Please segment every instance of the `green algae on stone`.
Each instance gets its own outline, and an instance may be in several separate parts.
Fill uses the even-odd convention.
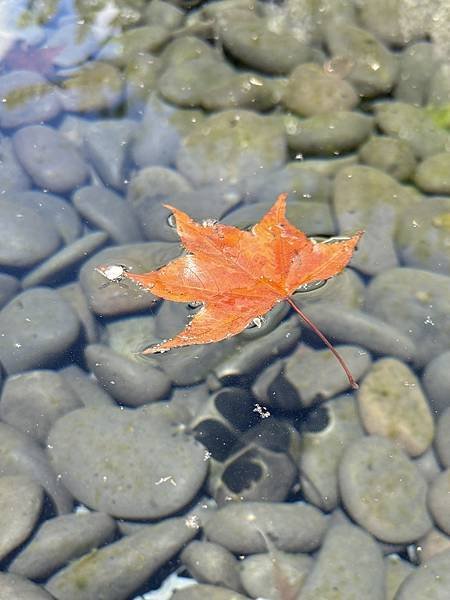
[[[450,194],[450,152],[442,152],[430,156],[420,163],[415,173],[414,180],[417,186],[422,190],[428,193],[435,194]]]
[[[121,74],[117,68],[105,62],[96,61],[85,65],[78,70],[75,74],[61,83],[61,94],[64,106],[68,110],[79,112],[89,112],[113,107],[118,104],[122,96],[123,78]]]

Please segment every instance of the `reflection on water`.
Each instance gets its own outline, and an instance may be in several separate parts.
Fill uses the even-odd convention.
[[[0,400],[0,502],[9,518],[0,523],[0,587],[15,597],[134,599],[249,598],[280,600],[340,597],[422,599],[450,587],[450,368],[450,111],[448,2],[308,2],[91,0],[3,1],[0,5],[0,349],[2,384]],[[125,278],[158,269],[182,254],[170,204],[210,227],[220,222],[250,231],[282,192],[289,193],[287,219],[315,241],[343,239],[365,230],[349,267],[338,276],[299,287],[292,300],[337,347],[361,387],[354,392],[336,359],[284,301],[239,333],[220,342],[146,356],[141,351],[175,335],[203,308],[196,303],[163,301]],[[216,257],[216,292],[222,296],[226,284],[220,256]],[[263,264],[255,246],[254,273]],[[279,265],[285,263],[285,248],[278,247]]]

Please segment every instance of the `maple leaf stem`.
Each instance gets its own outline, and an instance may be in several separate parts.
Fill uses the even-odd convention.
[[[359,389],[359,386],[353,377],[350,370],[348,366],[343,358],[326,337],[317,327],[294,302],[291,297],[287,297],[286,300],[289,304],[292,307],[314,332],[324,343],[328,347],[340,364],[345,372],[350,384],[353,389]]]

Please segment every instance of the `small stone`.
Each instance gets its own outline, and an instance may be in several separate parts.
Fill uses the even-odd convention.
[[[43,502],[43,488],[35,482],[27,477],[19,475],[0,476],[0,559],[4,559],[10,552],[22,544],[30,535],[42,510]]]
[[[436,600],[447,600],[450,587],[450,549],[436,555],[429,560],[407,577],[401,586],[395,598],[397,600],[421,600],[425,598]]]
[[[39,125],[33,125],[22,128],[13,135],[13,144],[19,160],[24,168],[34,181],[37,186],[56,193],[67,193],[84,182],[88,175],[88,167],[74,146],[69,142],[57,131],[51,127]]]
[[[377,436],[368,436],[359,439],[347,447],[340,464],[339,473],[339,481],[342,500],[351,517],[361,526],[384,542],[401,544],[411,542],[423,536],[431,527],[432,523],[426,507],[427,483],[415,465],[400,448],[390,441]]]
[[[361,4],[358,15],[365,27],[386,43],[395,47],[404,46],[412,40],[425,37],[427,33],[427,19],[424,15],[424,6],[419,4],[409,4],[407,0],[382,0],[376,4],[366,3]]]
[[[221,80],[216,79],[214,83],[210,82],[210,86],[200,99],[201,106],[208,111],[216,111],[241,108],[257,111],[266,111],[276,106],[282,93],[281,84],[276,80],[274,81],[267,77],[263,77],[252,72],[244,73],[232,74],[228,77]]]
[[[230,110],[220,112],[209,117],[196,129],[184,137],[177,154],[176,164],[180,172],[198,186],[210,183],[218,183],[222,181],[236,182],[245,177],[259,173],[263,170],[273,170],[285,163],[287,156],[286,140],[281,121],[273,116],[262,116],[250,111],[240,110]]]
[[[414,180],[417,186],[422,190],[431,194],[450,194],[450,177],[449,173],[450,167],[450,152],[443,152],[432,155],[419,164],[414,176]]]
[[[6,381],[2,391],[0,403],[0,418],[7,423],[26,433],[41,443],[45,442],[49,431],[53,423],[61,416],[82,406],[72,391],[68,389],[63,378],[56,372],[48,370],[36,370],[9,377]]]
[[[112,191],[105,187],[99,186],[86,186],[76,191],[72,200],[77,210],[86,221],[96,227],[105,231],[116,244],[123,244],[135,242],[142,240],[142,233],[138,219],[131,206],[123,199]]]
[[[197,581],[225,587],[233,590],[240,591],[241,587],[239,575],[240,566],[238,560],[227,550],[221,546],[210,542],[193,541],[182,551],[180,559],[189,572]]]
[[[77,281],[57,288],[58,292],[61,296],[70,306],[80,321],[83,338],[87,343],[94,343],[98,341],[100,329],[99,324],[91,311],[86,297],[80,285]]]
[[[448,341],[450,334],[450,277],[440,274],[417,269],[403,267],[384,271],[376,276],[370,283],[366,290],[365,309],[370,313],[395,327],[411,338],[416,348],[414,363],[421,366],[427,364],[430,360],[448,349]]]
[[[450,405],[450,350],[433,358],[425,367],[422,377],[422,383],[432,410],[435,415],[440,416]]]
[[[351,84],[337,74],[328,72],[321,66],[313,63],[307,63],[298,66],[290,75],[283,97],[282,101],[286,108],[301,116],[308,117],[329,112],[350,110],[358,104],[358,97]]]
[[[0,141],[0,192],[2,195],[11,192],[17,192],[29,189],[31,186],[31,182],[25,171],[20,164],[13,150],[11,138],[3,137]]]
[[[127,200],[136,210],[148,200],[150,200],[154,203],[162,198],[169,198],[174,194],[188,192],[192,189],[188,180],[181,174],[172,169],[158,166],[150,166],[140,169],[131,179],[127,191]]]
[[[40,586],[29,581],[29,580],[18,575],[8,573],[0,572],[0,587],[5,600],[11,600],[19,598],[22,600],[52,600],[53,596],[48,593]]]
[[[101,546],[113,538],[116,528],[114,520],[104,513],[88,512],[65,515],[49,519],[41,525],[32,539],[14,558],[7,569],[13,573],[34,579],[40,579],[48,576],[67,563]]]
[[[300,553],[292,554],[279,551],[272,542],[273,548],[268,554],[256,554],[248,556],[241,562],[241,580],[245,590],[253,598],[261,598],[274,599],[279,598],[280,580],[287,589],[296,593],[300,592],[307,576],[312,569],[313,561],[309,555]]]
[[[101,30],[108,33],[108,29],[104,25],[99,27],[85,28],[80,23],[75,20],[70,20],[64,24],[64,20],[55,28],[50,31],[46,44],[46,48],[58,50],[53,58],[53,64],[59,67],[73,67],[85,62],[92,56],[97,53],[101,42]]]
[[[386,596],[385,600],[395,600],[396,594],[403,581],[415,570],[413,565],[409,562],[400,558],[397,554],[391,554],[384,558],[386,587]]]
[[[412,370],[403,363],[393,358],[384,358],[374,363],[369,371],[364,377],[357,395],[360,414],[364,427],[370,434],[379,435],[392,441],[404,449],[409,455],[414,457],[423,454],[432,443],[434,435],[434,427],[433,418],[419,382]]]
[[[115,406],[115,402],[88,374],[76,365],[73,364],[60,370],[59,372],[65,380],[68,386],[75,394],[83,406],[87,407],[104,406]]]
[[[298,463],[302,491],[306,499],[323,510],[330,511],[336,508],[339,500],[338,481],[338,469],[340,460],[346,448],[350,443],[364,435],[360,422],[355,401],[351,395],[343,395],[323,404],[316,411],[325,411],[326,423],[325,427],[318,431],[308,429],[308,420],[301,436],[301,450]]]
[[[95,375],[97,380],[108,393],[119,402],[128,406],[138,406],[160,400],[168,394],[171,384],[169,377],[160,368],[139,361],[139,356],[135,356],[133,360],[120,355],[106,346],[98,344],[91,344],[85,348],[85,357],[88,366]]]
[[[430,488],[428,496],[428,505],[432,516],[438,527],[450,536],[450,468],[448,468],[435,478]]]
[[[76,71],[74,75],[65,80],[61,84],[61,99],[66,111],[81,112],[88,112],[97,111],[114,108],[121,101],[123,90],[123,81],[120,71],[115,67],[105,62],[97,61],[88,62]]]
[[[300,346],[285,362],[284,377],[297,394],[299,399],[300,405],[306,407],[318,401],[327,400],[349,388],[350,384],[346,375],[336,358],[329,349],[317,351]],[[341,346],[337,345],[336,349],[346,362],[355,380],[359,380],[370,367],[371,359],[367,351],[358,346]]]
[[[348,78],[362,96],[371,97],[383,94],[391,90],[396,80],[398,69],[397,57],[387,49],[377,38],[367,31],[346,22],[330,23],[325,30],[326,43],[333,57],[338,57],[350,60],[352,65]]]
[[[10,301],[18,291],[20,287],[19,282],[16,278],[11,275],[4,273],[0,273],[0,309]]]
[[[436,55],[434,44],[430,41],[418,41],[407,46],[400,55],[399,73],[394,92],[394,95],[397,100],[411,105],[422,106],[426,104],[431,76],[435,71],[438,58]]]
[[[450,407],[443,412],[439,418],[436,431],[436,436],[435,440],[437,453],[440,460],[444,467],[450,468]]]
[[[49,456],[56,472],[61,474],[62,483],[82,502],[88,506],[118,517],[136,519],[152,519],[162,517],[178,511],[194,497],[202,484],[206,473],[207,464],[204,459],[204,448],[174,423],[158,414],[150,406],[139,410],[102,407],[80,409],[67,414],[56,422],[48,437]]]
[[[164,27],[156,23],[152,22],[146,25],[131,28],[109,38],[107,42],[103,45],[98,55],[97,59],[109,63],[113,63],[118,66],[124,66],[135,56],[144,52],[158,52],[161,48],[168,40],[170,36],[170,32]]]
[[[352,259],[351,265],[367,274],[372,275],[398,265],[398,259],[394,242],[394,236],[397,226],[403,216],[402,209],[413,210],[420,197],[408,188],[399,184],[396,180],[385,173],[371,167],[360,165],[356,165],[340,170],[336,177],[333,204],[335,213],[341,234],[352,234],[359,230],[364,230],[364,234],[358,244],[358,248]]]
[[[148,526],[115,542],[93,551],[72,562],[47,581],[46,588],[56,598],[87,600],[105,598],[109,600],[122,600],[126,598],[151,579],[152,575],[161,567],[169,562],[196,533],[195,529],[187,527],[183,519],[179,518],[164,521],[155,525]]]
[[[53,224],[40,215],[30,203],[21,204],[15,202],[13,197],[0,197],[0,265],[7,267],[26,267],[34,265],[54,252],[61,242],[60,237]]]
[[[102,231],[98,231],[83,236],[63,248],[54,254],[31,271],[22,279],[22,287],[25,289],[42,284],[50,280],[54,280],[60,278],[64,272],[74,268],[78,264],[88,256],[96,251],[105,243],[108,238],[107,233]]]
[[[77,317],[68,304],[53,289],[41,287],[28,290],[18,295],[0,311],[0,360],[9,374],[45,366],[62,356],[76,340],[79,332],[80,324]]]
[[[48,461],[46,453],[31,437],[4,423],[0,422],[0,470],[2,477],[11,476],[23,476],[35,482],[44,488],[52,501],[58,513],[62,514],[70,512],[72,508],[72,497],[62,485]]]
[[[429,531],[424,537],[419,540],[416,549],[418,552],[418,557],[421,564],[426,563],[434,556],[439,553],[450,549],[450,537],[435,527]]]
[[[302,600],[317,600],[321,598],[338,598],[347,599],[354,598],[372,600],[384,600],[384,568],[382,554],[374,539],[367,533],[358,527],[348,524],[331,526],[325,537],[317,558],[300,594]]]
[[[0,127],[5,128],[13,128],[34,123],[40,123],[51,120],[59,113],[62,107],[56,88],[38,72],[25,70],[15,70],[0,76],[0,96],[2,100],[0,107]]]
[[[273,502],[246,502],[242,503],[231,503],[220,508],[208,521],[205,525],[204,530],[208,540],[221,545],[236,554],[248,554],[266,551],[266,546],[262,532],[270,538],[277,540],[277,548],[289,552],[309,552],[319,547],[325,532],[327,520],[323,514],[313,506],[303,502],[285,504]]]
[[[427,104],[433,107],[443,107],[446,111],[450,101],[450,87],[449,83],[450,71],[450,66],[448,62],[444,62],[433,65],[428,90],[427,100]]]
[[[450,134],[435,124],[431,117],[424,109],[402,102],[384,102],[375,105],[375,113],[377,125],[386,135],[403,140],[409,144],[417,158],[422,159],[440,152],[450,150]]]
[[[169,30],[179,28],[182,24],[185,17],[184,11],[171,3],[161,0],[155,0],[144,7],[144,17],[146,22],[161,26]]]
[[[230,8],[220,13],[218,20],[218,35],[226,50],[245,65],[260,71],[273,74],[284,74],[289,72],[298,64],[310,60],[312,52],[308,46],[296,38],[293,33],[286,28],[278,31],[273,31],[269,28],[267,20],[258,16],[253,12],[236,8]]]
[[[244,596],[238,592],[229,590],[221,587],[204,584],[197,584],[199,585],[194,585],[180,589],[175,590],[170,600],[249,600],[247,596]]]
[[[385,172],[399,181],[409,180],[414,173],[416,166],[416,160],[411,148],[407,142],[403,140],[387,136],[372,136],[360,149],[358,155],[362,163]]]
[[[373,118],[357,112],[343,111],[333,111],[324,114],[320,114],[303,119],[290,115],[285,115],[284,120],[288,146],[295,152],[307,155],[324,155],[331,156],[354,150],[368,138],[373,128]]]

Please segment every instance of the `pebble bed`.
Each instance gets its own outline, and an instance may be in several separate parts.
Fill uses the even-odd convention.
[[[354,600],[448,600],[450,596],[450,48],[448,3],[389,0],[254,1],[118,0],[80,4],[80,14],[68,13],[66,3],[39,2],[23,17],[24,2],[5,2],[0,9],[9,36],[0,36],[0,379],[0,597],[24,600]],[[178,332],[198,308],[164,301],[123,282],[105,282],[96,265],[123,265],[138,273],[154,270],[181,253],[167,201],[198,219],[216,219],[242,228],[254,224],[282,192],[289,192],[288,219],[309,236],[326,237],[366,230],[348,269],[322,286],[298,291],[293,298],[342,353],[361,388],[353,393],[339,364],[284,302],[277,305],[256,326],[222,342],[143,357],[139,351]]]

